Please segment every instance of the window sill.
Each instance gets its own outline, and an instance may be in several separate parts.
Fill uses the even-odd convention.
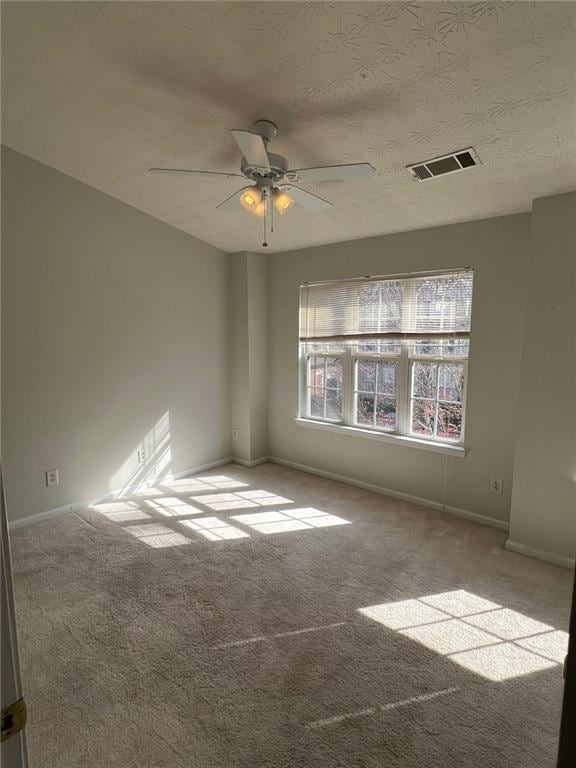
[[[296,418],[295,421],[298,426],[313,428],[377,440],[406,447],[410,447],[462,458],[466,456],[467,450],[464,446],[435,442],[403,435],[391,434],[344,425],[304,418]]]

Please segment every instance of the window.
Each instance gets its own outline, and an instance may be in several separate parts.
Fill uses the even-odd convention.
[[[309,416],[318,418],[339,421],[342,417],[342,378],[343,363],[342,359],[325,356],[310,356],[308,360],[308,370],[307,381],[308,395],[307,399]]]
[[[409,436],[444,443],[463,442],[465,401],[473,276],[472,270],[455,272],[388,278],[371,278],[301,285],[300,291],[300,344],[301,378],[300,417],[385,433]]]
[[[394,360],[384,360],[380,361],[364,359],[358,359],[355,364],[355,386],[354,411],[357,423],[371,427],[392,430],[396,430],[397,396],[397,373],[398,363]]]

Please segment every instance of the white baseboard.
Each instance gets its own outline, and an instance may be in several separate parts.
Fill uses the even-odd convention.
[[[79,511],[89,505],[89,501],[85,503],[75,503],[55,508],[38,513],[13,521],[9,521],[8,526],[11,531],[26,527],[33,524],[38,523],[73,512]]]
[[[509,529],[509,522],[501,520],[467,510],[462,509],[448,505],[443,505],[442,511],[452,515],[460,517],[480,524],[489,526],[507,532]]]
[[[269,457],[267,456],[260,457],[256,459],[251,460],[247,460],[242,458],[233,456],[231,459],[232,462],[249,468],[255,467],[263,464],[269,462]]]
[[[135,484],[124,488],[108,492],[90,500],[80,502],[76,502],[63,506],[52,509],[9,522],[9,530],[15,530],[69,513],[76,512],[93,505],[116,499],[121,495],[127,495],[142,488],[142,484]],[[175,473],[170,474],[171,479],[179,479],[202,472],[207,471],[232,462],[233,458],[229,456],[224,458]],[[151,481],[146,485],[153,486],[155,481]]]
[[[541,560],[548,563],[571,569],[575,569],[575,559],[547,551],[536,549],[512,540],[508,538],[503,546],[508,550],[515,553]]]
[[[507,531],[509,527],[507,522],[469,511],[446,505],[442,503],[408,494],[327,471],[318,468],[300,464],[276,457],[270,456],[268,460],[274,463],[340,482],[404,501],[405,501],[438,511],[461,517],[480,524]]]

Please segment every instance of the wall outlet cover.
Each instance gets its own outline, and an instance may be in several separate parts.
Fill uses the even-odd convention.
[[[492,477],[490,480],[490,491],[495,494],[502,495],[503,489],[503,483],[502,479]]]
[[[231,430],[232,438],[233,441],[236,441],[238,438],[238,430],[234,428],[234,429]]]
[[[51,469],[46,471],[45,475],[46,481],[46,486],[59,485],[59,473],[57,469]]]

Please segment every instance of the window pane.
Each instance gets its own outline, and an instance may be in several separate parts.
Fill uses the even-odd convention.
[[[435,363],[419,362],[415,362],[412,367],[412,393],[414,397],[425,398],[436,398],[436,393],[437,373],[438,365]]]
[[[459,440],[461,435],[462,417],[462,405],[458,403],[443,404],[441,402],[438,406],[438,413],[437,436],[443,438]]]
[[[308,354],[314,354],[323,353],[335,355],[343,354],[345,352],[346,344],[345,342],[309,342],[302,345]]]
[[[461,402],[463,397],[464,385],[464,364],[452,363],[454,364],[440,364],[438,373],[439,377],[438,399],[450,401]]]
[[[353,353],[360,354],[372,353],[376,354],[397,355],[401,355],[401,344],[397,341],[377,339],[372,340],[365,340],[352,342],[351,348]]]
[[[452,339],[450,340],[445,340],[441,342],[442,348],[442,356],[453,356],[468,357],[469,349],[469,340],[465,339]]]
[[[342,359],[336,358],[326,358],[326,387],[341,389],[342,385],[343,362]]]
[[[420,339],[407,342],[409,355],[452,358],[450,357],[468,357],[469,343],[468,339]]]
[[[436,403],[431,400],[412,400],[412,432],[419,434],[432,436],[434,433],[434,426]]]
[[[410,343],[410,353],[416,355],[421,356],[428,355],[434,357],[440,356],[441,352],[441,342],[430,340],[418,340]]]
[[[315,417],[324,418],[324,389],[310,389],[310,416]]]
[[[373,426],[374,416],[374,395],[368,394],[357,394],[357,407],[356,420],[358,424],[365,424]]]
[[[376,412],[376,426],[385,429],[396,429],[396,403],[395,399],[387,396],[377,395]]]
[[[359,360],[357,363],[357,390],[365,392],[375,392],[376,367],[376,363],[372,361]]]
[[[308,385],[315,387],[325,387],[325,360],[321,357],[311,357],[309,361],[309,378]]]
[[[379,362],[378,365],[377,392],[396,396],[396,380],[397,362]]]
[[[342,405],[341,390],[326,390],[326,418],[340,421],[342,417]]]

